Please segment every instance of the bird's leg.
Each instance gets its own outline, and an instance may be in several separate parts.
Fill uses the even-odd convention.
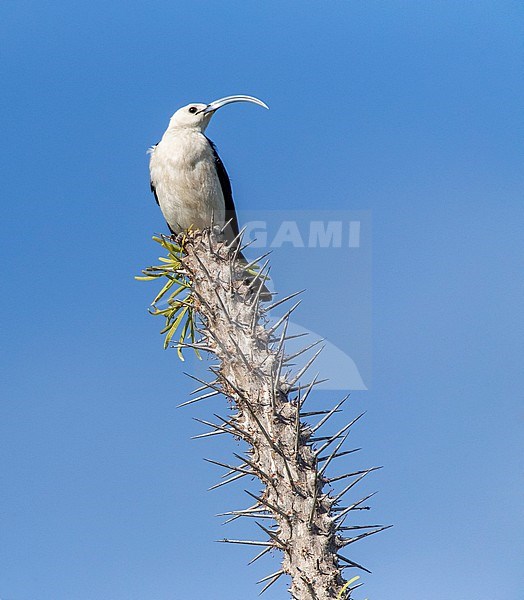
[[[195,231],[192,225],[187,229],[182,231],[177,234],[171,230],[172,234],[171,238],[176,245],[183,249],[188,236],[192,236]]]

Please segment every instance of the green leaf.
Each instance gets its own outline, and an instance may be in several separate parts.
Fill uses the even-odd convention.
[[[188,285],[184,283],[180,283],[180,281],[179,280],[175,280],[176,282],[180,284],[178,289],[173,292],[170,296],[169,301],[170,301],[180,294],[182,292],[190,288],[189,287]]]
[[[352,583],[353,583],[359,579],[360,579],[360,576],[355,576],[344,584],[337,597],[337,600],[342,600],[347,596],[343,596],[343,595]]]
[[[170,329],[165,338],[164,342],[164,346],[165,350],[168,347],[171,340],[179,325],[187,311],[189,307],[186,306],[182,309],[173,323]]]
[[[174,284],[176,280],[172,279],[169,278],[168,281],[157,295],[153,301],[152,303],[153,305],[161,299],[164,295]]]
[[[144,281],[152,280],[157,278],[161,276],[161,274],[155,275],[157,274],[153,275],[137,276],[134,277],[135,280]]]
[[[181,258],[184,253],[182,240],[182,247],[170,241],[167,237],[153,236],[153,240],[161,245],[168,253],[167,257],[158,257],[161,264],[142,270],[143,276],[135,276],[135,280],[148,281],[165,277],[167,280],[157,294],[149,308],[149,312],[155,316],[162,315],[165,319],[165,324],[160,333],[164,335],[164,348],[168,347],[173,337],[182,324],[177,352],[180,359],[185,360],[183,354],[183,344],[188,337],[195,344],[195,321],[196,313],[194,309],[191,284],[184,272],[180,272],[182,265]],[[160,309],[156,305],[163,297],[169,306]],[[201,360],[202,358],[198,350],[194,349],[197,358]],[[188,293],[182,295],[183,291]]]
[[[182,351],[183,349],[182,345],[185,341],[188,329],[193,317],[193,312],[194,311],[190,310],[187,318],[184,324],[179,340],[179,344],[177,348],[177,353],[181,361],[185,361]]]
[[[190,323],[190,338],[192,343],[195,343],[196,338],[195,334],[194,323],[194,313],[192,313],[192,317]],[[198,349],[194,348],[194,351],[196,355],[199,360],[203,360]]]

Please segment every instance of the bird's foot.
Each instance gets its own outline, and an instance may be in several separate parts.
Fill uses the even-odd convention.
[[[178,246],[182,246],[184,239],[185,235],[184,233],[180,233],[176,234],[173,233],[170,237],[171,240]]]

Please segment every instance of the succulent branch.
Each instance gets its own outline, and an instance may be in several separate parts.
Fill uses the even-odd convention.
[[[166,346],[172,344],[177,331],[178,342],[174,344],[180,355],[184,347],[213,353],[218,360],[218,367],[211,367],[213,381],[198,381],[197,397],[181,404],[186,405],[222,394],[232,402],[235,412],[226,419],[215,414],[214,421],[200,421],[211,430],[196,437],[229,434],[246,442],[248,449],[245,455],[234,454],[240,464],[228,464],[210,460],[226,470],[226,477],[216,487],[254,475],[262,485],[262,492],[258,495],[246,490],[252,504],[249,508],[226,513],[230,521],[241,517],[255,520],[262,535],[262,540],[223,539],[219,541],[256,547],[260,550],[251,563],[273,550],[282,552],[282,564],[279,570],[260,580],[264,591],[285,575],[291,576],[290,594],[292,598],[303,600],[349,599],[357,577],[346,581],[343,575],[345,569],[369,572],[367,568],[340,553],[355,542],[385,529],[379,525],[360,526],[349,521],[352,512],[370,508],[364,505],[370,495],[344,506],[340,503],[359,481],[379,467],[353,471],[330,479],[326,472],[334,461],[355,451],[342,449],[352,427],[362,415],[358,416],[333,434],[317,435],[335,413],[339,413],[346,398],[329,410],[307,411],[306,401],[319,381],[317,376],[308,383],[300,382],[320,350],[295,374],[284,373],[284,366],[299,355],[286,356],[285,349],[289,317],[298,304],[294,304],[274,325],[269,326],[267,316],[270,309],[293,298],[296,294],[267,306],[260,300],[261,283],[267,275],[267,265],[257,270],[255,261],[246,266],[236,259],[236,253],[219,240],[218,232],[189,232],[179,246],[166,238],[155,239],[169,252],[162,265],[144,270],[145,278],[164,278],[168,280],[155,300],[167,299],[167,308],[154,308],[152,313],[166,317]],[[331,483],[343,481],[344,488],[337,493],[331,491]],[[318,423],[312,427],[303,420],[309,417],[319,417]],[[303,353],[314,347],[308,344]]]

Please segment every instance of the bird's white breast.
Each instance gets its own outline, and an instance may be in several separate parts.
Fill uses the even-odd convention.
[[[195,130],[167,130],[161,141],[151,152],[150,167],[150,176],[163,214],[171,229],[177,233],[190,228],[203,229],[213,224],[223,225],[225,220],[225,212],[224,199],[219,179],[216,172],[213,152],[210,144],[203,134]]]

